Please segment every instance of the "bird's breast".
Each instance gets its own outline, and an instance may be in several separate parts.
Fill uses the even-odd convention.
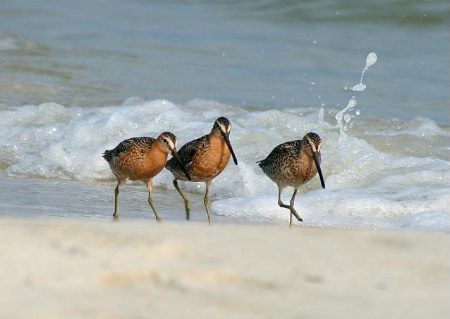
[[[167,160],[168,154],[156,147],[153,147],[144,151],[137,149],[130,150],[116,159],[113,170],[115,175],[132,180],[141,180],[146,181],[157,175],[164,167]]]
[[[228,164],[231,154],[224,140],[213,136],[207,144],[204,144],[202,148],[198,149],[191,163],[187,168],[191,176],[198,181],[202,181],[214,178],[222,172]]]

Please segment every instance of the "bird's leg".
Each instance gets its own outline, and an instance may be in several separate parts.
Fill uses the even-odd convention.
[[[284,204],[281,200],[281,194],[282,190],[279,186],[278,201],[278,205],[281,207],[286,208],[290,210],[290,228],[292,225],[292,215],[294,215],[299,221],[303,221],[297,213],[293,206],[294,205],[295,197],[297,193],[298,189],[294,189],[294,192],[289,205]]]
[[[177,179],[175,179],[174,178],[173,183],[174,186],[182,197],[184,201],[186,214],[186,219],[189,220],[190,216],[190,208],[188,199],[185,196],[179,187],[178,182],[177,184]]]
[[[293,194],[293,195],[290,201],[290,209],[291,213],[290,220],[290,227],[292,224],[292,215],[294,215],[297,219],[299,221],[303,221],[301,217],[299,216],[294,208],[294,204],[296,195],[298,190],[298,188],[295,188]]]
[[[290,209],[290,206],[285,204],[281,201],[281,194],[282,190],[279,186],[278,199],[278,205],[281,207],[285,208]]]
[[[119,189],[119,185],[121,184],[119,180],[115,189],[115,206],[114,210],[113,219],[116,220],[118,219],[118,201]]]
[[[208,199],[209,191],[209,187],[211,183],[211,179],[210,181],[206,181],[206,188],[204,200],[204,203],[206,210],[209,224],[211,225],[211,220],[209,208],[209,203]]]
[[[157,222],[161,222],[161,220],[157,213],[156,209],[155,209],[151,195],[152,189],[152,182],[151,180],[147,182],[147,186],[149,195],[148,198],[148,202],[152,209],[155,215],[156,220]]]
[[[288,205],[284,204],[281,200],[281,194],[282,190],[279,186],[278,191],[279,189],[278,196],[278,205],[283,208],[286,208],[290,210],[290,227],[292,223],[292,214],[291,207]]]

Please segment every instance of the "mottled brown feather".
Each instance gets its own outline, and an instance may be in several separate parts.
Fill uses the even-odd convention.
[[[122,181],[127,179],[144,181],[145,182],[157,175],[164,167],[167,161],[168,153],[160,143],[164,143],[160,139],[156,139],[149,137],[137,137],[128,139],[118,144],[113,150],[105,151],[104,157],[108,162],[113,173],[118,179]]]
[[[303,140],[297,140],[283,143],[274,148],[267,158],[259,162],[259,166],[268,177],[278,185],[278,204],[279,206],[290,210],[290,225],[292,225],[292,217],[295,216],[299,221],[303,221],[294,208],[294,202],[299,186],[309,181],[318,173],[321,181],[322,187],[325,188],[325,184],[322,173],[320,168],[321,158],[320,150],[321,146],[321,138],[315,133],[310,132],[304,136]],[[288,186],[294,187],[294,191],[291,199],[288,205],[282,202],[281,197],[282,190]]]
[[[209,191],[209,187],[213,179],[221,173],[227,165],[231,155],[237,166],[237,160],[229,140],[229,135],[231,128],[231,123],[226,117],[221,117],[216,120],[210,133],[194,140],[181,147],[177,153],[181,161],[184,165],[193,182],[205,182],[206,186],[204,201],[209,223],[211,224],[211,218],[209,210],[209,201],[208,197]],[[167,162],[166,168],[173,173],[174,178],[173,182],[175,187],[184,200],[186,213],[186,218],[189,219],[190,211],[189,202],[187,198],[179,187],[177,180],[187,180],[185,173],[182,170],[179,162],[172,159]]]
[[[206,135],[187,143],[179,149],[177,153],[184,164],[191,177],[191,181],[198,182],[212,180],[222,172],[228,164],[231,154],[229,149],[220,130],[213,129],[210,134]],[[187,179],[180,166],[174,159],[170,159],[166,164],[166,168],[171,171],[175,178],[182,180],[187,180]]]
[[[307,141],[303,140],[296,140],[281,144],[274,148],[267,158],[259,162],[259,166],[261,167],[264,173],[282,189],[288,186],[298,187],[310,180],[317,174],[317,169],[313,159],[313,153],[311,148]],[[320,161],[320,152],[319,154],[319,163]]]

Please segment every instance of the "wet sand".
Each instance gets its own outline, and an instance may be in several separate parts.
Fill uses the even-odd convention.
[[[1,241],[0,250],[0,318],[275,318],[450,318],[450,234],[395,231],[323,229],[282,225],[219,224],[208,227],[206,223],[186,222],[123,221],[68,219],[19,219],[1,218],[0,223]]]

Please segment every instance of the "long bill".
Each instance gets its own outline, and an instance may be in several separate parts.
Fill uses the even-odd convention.
[[[172,155],[176,160],[185,174],[188,179],[191,180],[191,177],[188,172],[185,166],[181,160],[178,154],[177,153],[176,149],[174,147],[171,152]]]
[[[325,184],[323,176],[320,165],[319,156],[318,152],[313,152],[313,158],[319,175],[322,187],[325,189]]]
[[[232,155],[234,163],[236,164],[234,165],[238,165],[238,163],[237,159],[230,142],[228,134],[224,134],[224,138],[227,145]]]

